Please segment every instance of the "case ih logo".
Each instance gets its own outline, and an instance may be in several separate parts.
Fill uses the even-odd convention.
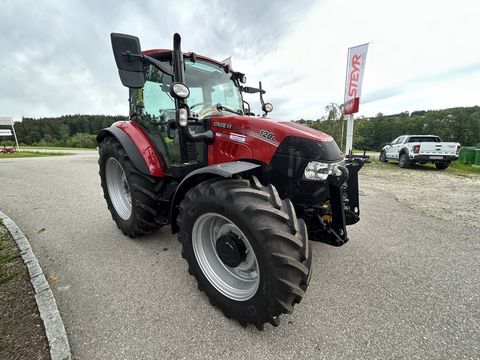
[[[213,125],[217,127],[227,129],[231,129],[232,127],[232,125],[227,123],[218,122],[214,122]]]

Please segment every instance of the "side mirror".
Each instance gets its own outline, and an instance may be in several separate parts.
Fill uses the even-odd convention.
[[[116,33],[111,33],[111,40],[113,52],[121,81],[124,86],[131,88],[143,88],[145,81],[143,63],[139,57],[134,55],[140,55],[141,51],[140,43],[137,37],[129,35]]]

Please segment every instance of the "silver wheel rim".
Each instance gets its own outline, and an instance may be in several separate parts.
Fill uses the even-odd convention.
[[[105,171],[107,189],[111,201],[117,213],[123,220],[127,220],[130,218],[132,211],[132,206],[131,195],[126,175],[121,165],[115,158],[112,157],[107,160]]]
[[[198,263],[203,273],[211,284],[221,293],[228,298],[238,301],[245,301],[253,297],[257,291],[259,286],[260,278],[259,266],[253,249],[243,232],[231,221],[224,216],[214,213],[206,213],[198,217],[194,224],[192,232],[192,243],[195,256]],[[217,238],[229,232],[233,232],[242,240],[246,248],[246,259],[237,266],[233,268],[224,264],[217,253],[216,246]]]

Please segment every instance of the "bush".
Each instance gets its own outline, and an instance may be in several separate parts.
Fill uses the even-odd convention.
[[[68,147],[89,148],[94,148],[97,146],[96,139],[96,135],[94,135],[83,133],[77,133],[71,137],[66,140],[65,145]]]

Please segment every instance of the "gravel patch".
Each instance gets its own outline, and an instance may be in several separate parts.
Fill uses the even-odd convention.
[[[473,174],[458,174],[439,170],[426,166],[417,165],[408,169],[400,169],[396,163],[383,163],[374,162],[365,166],[360,173],[360,187],[371,187],[392,193],[399,202],[411,208],[445,221],[470,227],[480,229],[479,215],[480,211],[480,176]]]

